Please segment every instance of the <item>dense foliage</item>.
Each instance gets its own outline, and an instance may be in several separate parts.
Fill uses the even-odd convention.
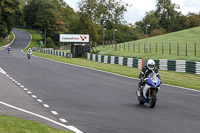
[[[107,40],[113,41],[116,37],[116,42],[122,42],[136,40],[145,37],[146,30],[150,36],[154,36],[181,30],[198,26],[200,26],[200,14],[190,13],[186,16],[176,10],[181,8],[170,0],[157,0],[156,9],[146,13],[142,20],[135,23],[135,25],[127,23],[124,19],[124,14],[127,10],[128,4],[122,2],[122,0],[82,0],[78,3],[78,10],[74,11],[64,0],[0,0],[0,37],[5,38],[10,32],[15,25],[39,30],[46,34],[48,39],[47,43],[52,42],[53,35],[62,33],[79,34],[89,34],[91,42],[95,42],[103,44],[103,37]],[[59,42],[55,45],[59,46]]]
[[[20,3],[16,0],[0,0],[0,37],[4,38],[9,34],[10,34],[11,31],[19,17],[21,16],[22,12],[20,9],[22,8],[19,7]]]

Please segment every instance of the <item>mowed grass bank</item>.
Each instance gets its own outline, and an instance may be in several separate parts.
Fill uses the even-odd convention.
[[[193,28],[176,32],[171,33],[153,37],[148,38],[135,41],[128,42],[120,44],[117,45],[117,51],[113,48],[116,46],[113,46],[102,48],[102,46],[98,47],[97,48],[99,54],[106,55],[110,55],[121,56],[138,58],[147,59],[151,58],[154,59],[159,59],[180,60],[200,61],[200,27],[195,27],[197,28]],[[196,49],[196,57],[195,54],[195,47]],[[187,52],[186,49],[186,43],[187,45]],[[146,42],[147,40],[147,44],[146,46]]]
[[[37,123],[38,122],[29,121],[18,118],[11,117],[7,116],[0,116],[0,133],[74,133],[70,131],[63,131],[52,128],[49,127],[43,124]]]

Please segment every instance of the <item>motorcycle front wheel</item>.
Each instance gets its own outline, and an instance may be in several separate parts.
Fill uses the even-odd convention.
[[[157,96],[157,94],[155,90],[152,90],[151,93],[151,99],[149,100],[150,108],[154,108],[156,104]]]

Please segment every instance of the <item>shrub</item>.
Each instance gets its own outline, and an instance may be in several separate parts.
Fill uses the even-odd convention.
[[[162,28],[158,29],[154,29],[151,33],[151,36],[155,36],[165,34],[166,32],[166,30]]]

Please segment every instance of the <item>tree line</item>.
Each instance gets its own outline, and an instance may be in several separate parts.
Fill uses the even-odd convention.
[[[127,10],[128,4],[124,3],[120,0],[81,0],[78,4],[78,11],[75,11],[63,0],[0,0],[0,37],[4,38],[11,32],[12,28],[16,25],[39,30],[46,32],[47,36],[47,46],[51,47],[53,35],[62,33],[79,34],[89,34],[92,42],[103,44],[103,37],[105,36],[105,40],[112,40],[116,37],[116,42],[125,42],[140,39],[145,37],[146,32],[148,27],[148,35],[153,36],[163,34],[171,32],[185,29],[198,26],[200,25],[200,14],[190,13],[187,15],[182,15],[182,13],[177,11],[180,7],[169,0],[157,0],[156,9],[146,13],[142,20],[135,23],[135,25],[127,23],[124,19],[124,14]],[[59,46],[59,42],[55,45]]]
[[[177,5],[170,0],[157,0],[156,9],[148,12],[146,14],[141,21],[139,21],[135,23],[135,27],[140,35],[142,37],[146,36],[143,34],[147,31],[150,36],[154,36],[163,34],[173,32],[190,28],[200,26],[200,11],[199,14],[193,13],[188,13],[187,15],[183,15],[180,11],[176,11],[181,8],[179,7],[181,6]]]

